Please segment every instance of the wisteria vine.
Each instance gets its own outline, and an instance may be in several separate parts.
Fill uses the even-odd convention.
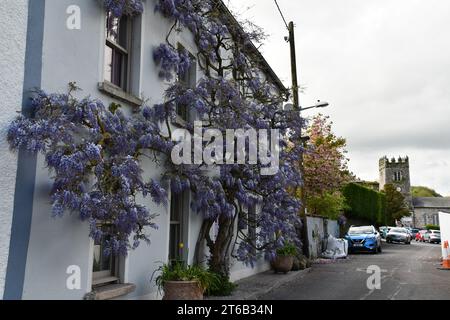
[[[300,223],[298,216],[300,201],[287,191],[301,184],[301,177],[296,169],[300,146],[288,143],[287,139],[281,140],[280,171],[274,176],[260,176],[261,165],[239,164],[217,166],[217,175],[211,175],[211,170],[201,165],[175,165],[169,160],[173,145],[170,124],[176,117],[176,105],[193,110],[205,126],[223,131],[227,129],[279,129],[283,137],[298,140],[303,121],[298,114],[280,112],[283,94],[263,72],[261,59],[252,48],[252,40],[258,39],[258,35],[244,32],[229,14],[223,14],[223,2],[215,0],[157,0],[156,11],[177,25],[171,31],[186,28],[193,33],[198,49],[197,60],[204,74],[194,88],[187,88],[176,76],[187,71],[192,61],[187,52],[179,49],[168,41],[155,48],[153,58],[160,68],[160,77],[170,83],[162,103],[152,106],[142,106],[138,112],[127,117],[116,104],[106,108],[101,101],[89,98],[78,100],[72,94],[76,88],[72,83],[68,94],[49,94],[39,90],[33,98],[34,118],[18,117],[11,125],[8,132],[8,140],[12,149],[24,148],[32,152],[44,154],[47,166],[55,174],[51,196],[54,216],[61,216],[65,210],[78,213],[81,219],[89,221],[91,228],[91,237],[98,240],[107,232],[110,238],[107,247],[108,251],[124,254],[131,248],[136,248],[141,241],[149,241],[148,228],[157,228],[153,221],[155,216],[142,203],[141,199],[150,196],[155,203],[163,205],[167,204],[168,188],[175,194],[189,189],[192,194],[191,208],[205,219],[198,240],[205,241],[210,250],[210,268],[228,274],[228,253],[233,252],[239,260],[253,264],[262,251],[267,259],[273,259],[277,249],[288,241],[299,243],[295,229]],[[137,14],[144,10],[141,0],[104,0],[105,8],[116,16]],[[142,178],[144,157],[159,162],[165,170],[161,181],[152,180],[146,181]],[[257,216],[246,214],[251,207],[259,208]],[[99,225],[109,223],[115,227],[105,231]],[[215,240],[210,235],[215,223],[218,227]],[[185,129],[192,130],[191,124],[185,123]],[[248,232],[249,226],[253,227],[254,233]],[[239,230],[234,231],[235,222]]]
[[[111,12],[114,17],[119,18],[125,15],[132,16],[142,14],[144,10],[144,6],[143,5],[142,0],[103,0],[104,6],[107,12]]]
[[[284,137],[289,136],[292,141],[300,141],[300,133],[304,123],[298,114],[281,112],[282,94],[272,81],[263,75],[261,59],[252,47],[252,41],[258,41],[261,37],[259,33],[244,32],[227,10],[221,1],[213,0],[204,1],[196,0],[158,0],[156,10],[174,23],[171,31],[187,28],[194,36],[198,51],[196,60],[205,74],[197,83],[195,88],[186,88],[176,80],[166,91],[166,102],[156,107],[169,110],[167,117],[171,117],[175,105],[181,105],[195,112],[200,120],[209,127],[219,129],[222,133],[227,129],[279,129]],[[197,183],[190,183],[193,194],[192,207],[204,216],[205,220],[198,241],[206,240],[211,256],[209,262],[211,269],[227,273],[228,253],[235,253],[238,259],[252,264],[258,257],[258,252],[263,251],[267,259],[273,259],[276,249],[288,241],[293,241],[299,244],[296,229],[301,223],[298,217],[300,202],[288,192],[289,188],[298,186],[301,182],[301,176],[297,170],[298,156],[302,151],[301,146],[290,144],[285,140],[281,142],[281,167],[279,173],[274,176],[266,177],[260,175],[260,165],[220,165],[220,175],[207,179],[199,188]],[[168,41],[155,50],[154,58],[160,66],[162,79],[169,79],[180,70],[183,72],[189,64],[185,61],[186,54],[177,50],[175,45]],[[257,217],[251,217],[247,214],[249,207],[260,207]],[[212,239],[209,234],[214,222],[218,224],[217,238]],[[237,219],[238,230],[234,238],[234,224]],[[248,232],[249,227],[253,227],[254,235]]]

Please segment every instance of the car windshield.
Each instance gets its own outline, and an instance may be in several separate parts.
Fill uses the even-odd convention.
[[[350,227],[348,234],[372,234],[373,232],[373,231],[372,227],[352,227],[351,229]]]
[[[440,231],[432,231],[432,233],[437,234],[441,235],[440,234]]]
[[[403,233],[407,233],[406,229],[398,228],[394,228],[390,230],[390,232]]]

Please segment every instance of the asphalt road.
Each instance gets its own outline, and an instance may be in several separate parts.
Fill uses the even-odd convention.
[[[397,244],[388,244],[383,241],[383,254],[351,254],[348,259],[330,264],[314,264],[311,272],[301,278],[275,290],[259,299],[268,300],[320,300],[324,299],[333,300],[406,300],[450,299],[450,271],[440,270],[440,246],[435,244],[412,243],[411,245]],[[382,270],[381,275],[380,289],[368,289],[367,282],[371,274],[367,274],[367,268],[374,265],[378,266]]]

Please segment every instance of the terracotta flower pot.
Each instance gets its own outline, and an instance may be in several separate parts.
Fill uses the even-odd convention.
[[[281,272],[286,273],[290,271],[292,269],[294,261],[294,257],[292,256],[277,256],[275,260],[272,261],[272,268],[273,268],[275,272]]]
[[[203,290],[197,281],[167,281],[164,285],[164,295],[163,300],[203,300]]]

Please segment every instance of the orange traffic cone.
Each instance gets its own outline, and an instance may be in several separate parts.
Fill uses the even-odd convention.
[[[450,270],[450,255],[448,255],[446,259],[445,257],[442,262],[442,268],[446,270]],[[444,241],[443,245],[444,249],[448,252],[449,245],[448,241]]]
[[[450,255],[448,258],[443,260],[442,265],[443,268],[446,269],[450,270]]]

